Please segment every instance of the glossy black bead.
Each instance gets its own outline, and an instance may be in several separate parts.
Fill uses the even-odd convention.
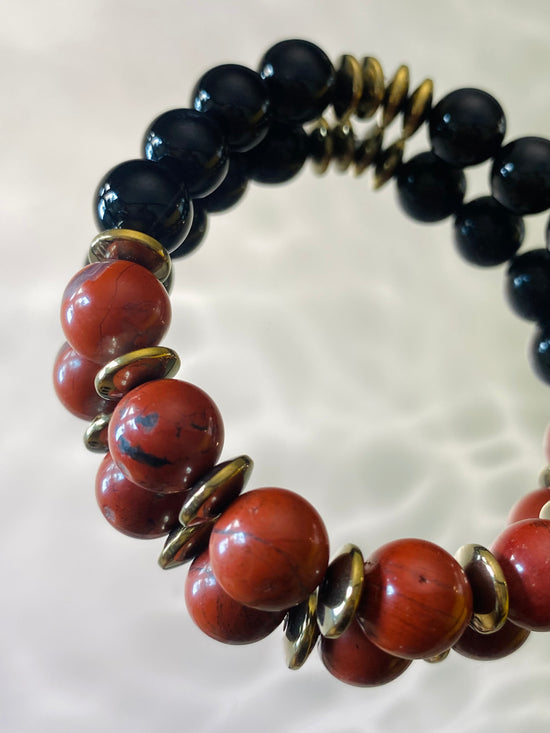
[[[335,70],[328,56],[318,47],[312,43],[302,40],[287,40],[278,43],[269,49],[261,59],[259,67],[261,77],[265,80],[271,101],[273,117],[282,121],[303,123],[317,118],[331,102],[336,78]]]
[[[457,211],[454,224],[454,239],[456,246],[462,257],[473,264],[480,266],[493,266],[501,264],[510,259],[518,250],[523,240],[525,228],[522,219],[505,208],[489,195],[471,201],[461,206]]]
[[[199,199],[193,202],[193,220],[191,228],[185,239],[180,246],[171,253],[172,260],[184,257],[196,250],[203,240],[206,234],[207,228],[207,215]]]
[[[234,206],[244,195],[248,186],[248,176],[246,163],[244,154],[236,154],[230,157],[229,169],[226,176],[218,188],[208,195],[200,200],[200,204],[205,211],[209,213],[216,213],[224,211]]]
[[[175,109],[160,115],[149,127],[145,134],[143,145],[144,154],[147,159],[166,164],[179,179],[183,180],[192,198],[198,198],[208,194],[218,186],[226,175],[229,163],[223,133],[218,124],[209,116],[191,109]]]
[[[429,122],[429,131],[433,152],[443,160],[460,168],[480,163],[494,156],[500,148],[506,129],[506,120],[502,108],[495,98],[480,89],[465,88],[453,91],[440,100],[430,113]]]
[[[532,340],[530,348],[530,360],[534,371],[541,380],[550,385],[550,326],[537,329]]]
[[[249,178],[259,183],[276,184],[286,182],[295,176],[301,169],[307,157],[309,145],[308,137],[301,125],[290,125],[283,123],[273,122],[267,135],[259,145],[245,155]]]
[[[550,207],[550,141],[546,139],[537,137],[524,137],[513,141],[501,149],[494,160],[491,175],[492,194],[501,204],[515,213],[521,215],[537,213]]]
[[[174,250],[185,238],[191,226],[193,213],[192,204],[185,185],[177,180],[165,169],[153,161],[136,159],[125,162],[112,168],[98,186],[94,201],[95,216],[100,229],[124,228],[139,231],[149,235],[161,242],[168,251]]]
[[[258,73],[244,66],[233,64],[226,64],[214,68],[205,73],[198,81],[192,94],[192,106],[199,112],[206,113],[217,121],[222,129],[230,150],[243,152],[252,148],[260,142],[267,133],[270,120],[270,105],[267,87]]]
[[[400,167],[397,176],[397,189],[399,203],[409,216],[423,222],[434,222],[442,220],[457,211],[462,202],[466,188],[465,176],[461,170],[445,162],[430,152],[425,152],[417,155]]]
[[[542,323],[550,323],[550,251],[541,248],[528,251],[515,257],[511,261],[507,271],[505,288],[508,299],[512,308],[520,317]]]

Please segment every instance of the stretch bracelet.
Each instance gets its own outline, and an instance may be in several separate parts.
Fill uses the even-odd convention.
[[[167,537],[158,562],[164,570],[190,562],[185,588],[186,605],[194,621],[208,636],[231,645],[259,641],[282,624],[287,666],[299,669],[318,642],[323,665],[338,679],[357,686],[383,685],[404,672],[414,659],[441,661],[451,649],[475,659],[497,659],[518,650],[532,631],[550,631],[550,468],[541,473],[539,488],[520,499],[510,512],[508,525],[489,548],[466,544],[453,556],[435,544],[417,538],[391,541],[364,559],[359,547],[348,544],[329,561],[329,544],[324,522],[311,504],[293,491],[272,487],[243,490],[253,468],[247,455],[219,462],[225,433],[221,416],[212,399],[198,387],[174,377],[181,363],[175,351],[160,345],[171,318],[172,260],[192,253],[204,238],[209,215],[229,209],[242,198],[250,181],[273,185],[291,180],[309,160],[321,174],[331,167],[372,172],[375,189],[394,180],[402,209],[417,221],[434,222],[453,216],[455,243],[461,256],[482,267],[506,264],[506,294],[515,313],[537,324],[530,357],[538,377],[550,384],[550,253],[546,247],[518,254],[524,235],[524,216],[550,209],[550,140],[528,136],[504,143],[506,120],[501,106],[489,93],[473,88],[455,90],[432,106],[433,84],[429,78],[409,93],[409,69],[402,65],[388,82],[377,59],[345,55],[334,65],[319,47],[302,39],[279,42],[266,52],[257,71],[230,63],[206,71],[191,94],[191,108],[171,110],[154,120],[145,133],[141,157],[110,169],[96,190],[94,206],[99,232],[89,247],[88,264],[71,279],[62,297],[61,320],[66,339],[55,361],[54,382],[59,399],[73,414],[90,422],[84,438],[89,449],[105,453],[96,478],[96,496],[103,515],[117,530],[137,538]],[[492,160],[489,195],[465,202],[466,181],[463,168]],[[406,140],[426,124],[432,149],[405,159]],[[550,438],[545,438],[546,461],[550,463]],[[397,124],[397,138],[387,141]],[[545,235],[550,248],[550,222]]]

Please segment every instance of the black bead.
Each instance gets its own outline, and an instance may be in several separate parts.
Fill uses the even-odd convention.
[[[505,134],[506,124],[504,113],[500,105],[494,97],[479,89],[466,88],[453,91],[440,100],[431,113],[429,119],[429,131],[433,151],[438,157],[455,166],[462,167],[478,164],[494,156],[499,149]]]
[[[523,220],[506,209],[490,196],[485,196],[471,201],[461,206],[457,211],[454,224],[454,241],[462,257],[473,264],[481,266],[493,266],[501,264],[510,259],[518,250],[523,240],[524,234],[524,227]]]
[[[515,213],[521,215],[537,213],[550,207],[550,141],[546,139],[537,137],[524,137],[511,142],[500,150],[494,160],[491,176],[492,194],[503,205]]]
[[[144,154],[147,159],[166,164],[178,178],[184,181],[191,197],[196,198],[206,195],[216,188],[226,175],[228,167],[228,158],[223,134],[218,124],[208,116],[191,109],[175,109],[167,112],[155,119],[146,132],[143,145]]]
[[[188,255],[192,252],[196,250],[205,237],[207,229],[207,215],[200,201],[193,201],[193,220],[191,228],[185,239],[179,247],[171,253],[172,259],[180,258]]]
[[[267,132],[270,119],[268,89],[259,74],[249,68],[234,64],[226,64],[214,68],[205,73],[198,81],[192,95],[192,106],[199,112],[207,113],[217,121],[224,132],[229,149],[242,152],[251,149],[261,141]]]
[[[397,189],[399,203],[409,216],[423,222],[434,222],[442,220],[456,211],[461,204],[466,190],[466,184],[465,177],[462,171],[446,163],[430,152],[425,152],[417,155],[401,166],[397,175]]]
[[[511,260],[506,277],[506,293],[511,306],[516,313],[521,317],[541,323],[550,323],[550,251],[541,248],[529,251],[515,257]]]
[[[550,327],[546,326],[536,331],[531,343],[530,354],[530,359],[533,369],[539,378],[546,383],[550,385]]]
[[[273,117],[282,121],[303,123],[318,118],[331,101],[336,77],[334,68],[328,56],[316,45],[304,40],[286,40],[276,44],[266,52],[260,63],[260,74],[266,83],[271,101]]]
[[[248,186],[248,178],[247,169],[243,154],[236,154],[230,157],[229,169],[227,174],[220,186],[207,196],[200,200],[200,202],[205,211],[209,213],[216,213],[224,211],[234,206],[244,195]]]
[[[135,159],[122,163],[110,170],[98,186],[95,197],[95,215],[99,228],[104,230],[118,228],[132,229],[149,235],[158,240],[169,251],[175,249],[184,239],[190,228],[192,220],[192,205],[185,185],[175,180],[167,170],[152,161]]]
[[[266,138],[256,147],[248,153],[244,154],[246,162],[249,178],[259,183],[276,184],[288,181],[300,171],[307,157],[309,145],[308,136],[300,125],[291,125],[275,122],[271,126]]]

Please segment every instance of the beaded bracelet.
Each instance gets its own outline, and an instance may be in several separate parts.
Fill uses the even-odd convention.
[[[176,352],[159,345],[169,325],[172,261],[195,250],[205,235],[208,215],[231,208],[244,194],[249,181],[280,184],[294,177],[309,158],[321,174],[333,163],[338,169],[373,170],[375,189],[395,178],[399,202],[409,216],[430,223],[454,216],[454,240],[462,256],[481,267],[508,263],[505,286],[514,311],[538,325],[531,352],[535,373],[550,384],[550,254],[546,248],[517,254],[524,237],[523,216],[550,209],[550,140],[523,137],[503,145],[506,117],[494,97],[478,89],[458,89],[432,106],[433,83],[428,79],[409,95],[409,70],[403,65],[387,84],[378,60],[344,55],[335,67],[320,48],[301,39],[276,43],[262,58],[258,72],[233,64],[215,67],[201,77],[192,94],[192,109],[174,109],[157,118],[145,133],[142,158],[115,166],[98,186],[94,201],[99,232],[90,245],[87,265],[66,285],[60,316],[66,340],[55,361],[54,384],[61,402],[75,415],[91,421],[84,438],[89,449],[106,452],[96,479],[96,498],[105,517],[117,530],[136,538],[167,537],[158,562],[163,569],[191,562],[184,595],[191,617],[206,634],[224,643],[245,644],[264,638],[283,622],[288,667],[302,666],[319,638],[322,662],[335,677],[352,685],[373,686],[395,679],[416,659],[440,661],[453,649],[475,659],[498,659],[520,648],[531,631],[550,630],[550,470],[542,473],[541,488],[523,497],[510,512],[509,524],[489,550],[479,545],[464,545],[454,557],[433,543],[416,539],[393,540],[364,559],[358,546],[346,545],[329,564],[328,536],[320,515],[303,497],[285,489],[269,487],[242,492],[253,468],[248,455],[219,463],[225,431],[215,402],[197,386],[173,378],[180,365]],[[466,185],[463,169],[492,158],[491,195],[464,202]],[[403,161],[406,140],[427,123],[432,149]],[[402,122],[399,138],[386,146],[386,132],[399,116]],[[375,122],[360,136],[356,128],[368,119]],[[550,462],[550,438],[545,449]]]

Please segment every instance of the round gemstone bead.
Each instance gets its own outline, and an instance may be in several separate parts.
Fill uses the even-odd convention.
[[[192,105],[197,112],[206,113],[218,122],[225,136],[228,147],[233,151],[246,151],[258,144],[267,132],[270,119],[270,106],[267,88],[264,82],[258,74],[249,68],[235,64],[225,64],[209,70],[199,79],[192,93]]]
[[[111,169],[100,183],[95,196],[95,213],[99,228],[105,230],[120,228],[134,230],[145,233],[159,241],[169,251],[175,249],[184,239],[191,225],[193,213],[191,201],[184,183],[176,180],[166,168],[150,160],[130,160]]]
[[[503,147],[494,159],[491,175],[492,195],[503,205],[518,215],[531,214],[542,211],[550,207],[550,141],[546,139],[537,137],[523,137],[515,140]]]
[[[269,93],[274,117],[285,122],[298,122],[303,123],[317,118],[332,100],[332,94],[335,86],[336,74],[330,59],[319,47],[307,41],[297,39],[279,42],[269,49],[261,60],[259,66],[261,77],[265,80]]]
[[[122,533],[139,539],[157,538],[167,534],[178,522],[178,514],[183,500],[181,494],[165,494],[148,491],[129,481],[113,461],[108,453],[100,465],[96,478],[95,492],[98,504],[104,516],[113,527]]]
[[[188,489],[202,474],[211,469],[220,455],[223,443],[223,425],[221,415],[210,397],[199,388],[189,383],[173,379],[165,379],[148,382],[133,390],[120,400],[112,416],[109,427],[109,448],[113,459],[124,475],[131,481],[151,491],[166,493],[178,492]]]
[[[550,487],[544,487],[530,492],[522,497],[512,508],[508,517],[508,523],[510,524],[527,519],[537,519],[542,508],[550,499]]]
[[[464,167],[480,163],[495,155],[499,149],[505,134],[506,124],[504,113],[499,103],[490,94],[478,89],[467,88],[456,90],[446,95],[432,110],[429,120],[429,130],[433,151],[438,157],[455,166]]]
[[[171,254],[171,258],[175,259],[187,256],[197,249],[205,237],[208,225],[208,220],[206,212],[201,202],[194,201],[193,206],[194,210],[193,221],[191,228],[185,239]]]
[[[220,642],[231,644],[246,644],[258,641],[266,637],[282,622],[285,611],[262,611],[245,606],[231,598],[221,587],[212,570],[209,560],[208,549],[194,560],[190,567],[185,586],[185,598],[188,611],[196,624],[204,633]]]
[[[115,402],[100,397],[95,389],[94,382],[98,369],[98,364],[82,356],[72,349],[69,344],[65,343],[58,353],[54,365],[54,372],[53,376],[54,386],[57,396],[66,409],[79,418],[90,420],[100,413],[111,413],[115,406]]]
[[[506,657],[514,652],[524,644],[530,633],[527,629],[520,628],[507,620],[501,629],[492,634],[481,634],[468,626],[453,649],[463,656],[481,661],[494,660]]]
[[[284,183],[294,177],[301,169],[307,157],[309,145],[308,137],[301,125],[291,125],[275,122],[271,126],[267,135],[261,143],[246,155],[246,162],[249,178],[259,183],[276,184]]]
[[[210,540],[210,561],[217,580],[229,595],[242,604],[263,610],[277,611],[291,607],[305,600],[321,581],[328,565],[328,537],[323,521],[311,504],[294,492],[278,488],[264,488],[241,494],[222,515],[214,527]]]
[[[191,197],[196,198],[206,195],[216,188],[227,174],[228,160],[223,133],[214,119],[195,110],[189,109],[175,109],[164,113],[154,120],[146,131],[143,145],[145,157],[150,160],[167,164],[177,179],[184,182]]]
[[[501,264],[510,259],[518,250],[523,240],[525,230],[523,220],[498,203],[495,199],[489,196],[485,196],[471,201],[461,206],[456,213],[454,225],[454,240],[457,248],[462,257],[473,264],[480,266],[493,266]]]
[[[471,617],[473,603],[471,590],[463,570],[453,557],[432,542],[416,539],[404,539],[391,542],[378,549],[365,563],[364,589],[357,612],[357,618],[372,642],[390,654],[410,659],[434,657],[450,648],[459,639]]]
[[[465,176],[462,171],[441,160],[431,152],[425,152],[417,155],[400,167],[397,176],[397,189],[399,203],[409,216],[423,222],[434,222],[439,221],[456,212],[462,202],[466,188]]]
[[[369,687],[386,684],[401,675],[411,664],[411,660],[390,655],[379,648],[369,640],[357,620],[353,620],[349,628],[337,639],[330,639],[323,637],[321,641],[320,652],[323,663],[330,673],[341,681],[354,686]]]
[[[143,267],[128,261],[113,261],[91,264],[79,271],[68,284],[63,294],[61,310],[61,322],[67,340],[74,350],[91,361],[103,364],[129,351],[156,345],[160,342],[169,325],[171,314],[170,302],[166,291],[155,276]]]
[[[537,376],[545,383],[550,384],[550,325],[547,325],[542,328],[536,330],[530,346],[530,359],[532,367]]]
[[[200,204],[207,213],[218,213],[226,210],[234,206],[244,195],[248,186],[248,176],[245,155],[236,154],[231,156],[228,173],[222,182],[212,193],[200,200]]]
[[[540,323],[550,323],[550,251],[541,248],[528,251],[513,258],[506,273],[506,293],[511,307],[520,317]]]
[[[500,564],[507,582],[509,594],[509,618],[514,624],[530,630],[543,631],[550,631],[550,521],[538,519],[527,519],[510,525],[500,534],[492,545],[491,550]]]

